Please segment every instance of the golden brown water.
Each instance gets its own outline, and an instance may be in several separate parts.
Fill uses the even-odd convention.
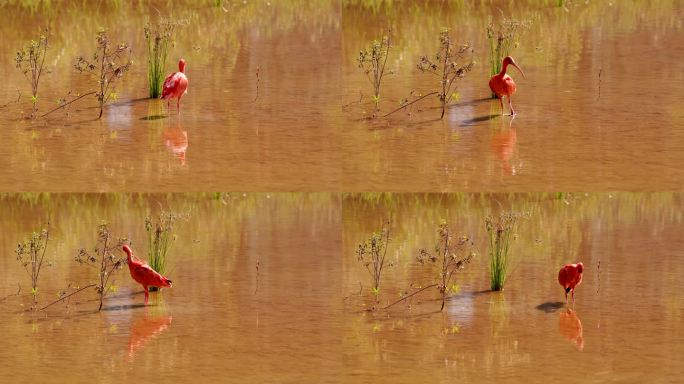
[[[87,382],[96,377],[98,382],[150,382],[162,377],[168,382],[188,382],[202,372],[202,379],[224,382],[324,382],[340,372],[340,256],[341,237],[339,197],[327,194],[293,195],[238,194],[215,199],[212,195],[85,195],[54,195],[47,197],[4,196],[0,200],[0,292],[1,382],[50,381],[58,377],[60,382]],[[78,247],[93,247],[96,227],[103,219],[109,220],[115,233],[128,234],[139,257],[144,257],[147,244],[143,217],[158,210],[160,205],[188,217],[176,225],[177,238],[170,251],[168,276],[174,281],[174,287],[151,295],[151,306],[143,308],[143,289],[130,278],[127,268],[115,274],[117,291],[105,301],[104,310],[98,314],[95,290],[89,289],[72,297],[68,307],[59,303],[40,313],[25,312],[30,300],[30,283],[11,250],[50,212],[54,234],[47,255],[54,266],[44,268],[39,289],[39,303],[54,301],[59,290],[92,282],[94,271],[73,261]],[[21,297],[15,296],[18,282],[21,286]]]
[[[226,2],[227,10],[200,2],[152,2],[148,5],[90,2],[78,6],[60,2],[33,8],[7,4],[2,7],[0,76],[5,80],[1,92],[0,139],[4,144],[0,182],[6,191],[204,191],[208,190],[387,191],[673,190],[681,187],[684,142],[682,105],[675,93],[684,69],[676,48],[682,45],[682,4],[667,0],[644,2],[574,2],[565,9],[553,2],[465,2],[289,1]],[[95,33],[101,26],[133,47],[134,66],[117,87],[118,101],[107,107],[102,120],[94,121],[97,111],[89,98],[73,104],[68,113],[56,112],[43,119],[27,121],[21,117],[30,111],[28,84],[11,61],[18,47],[45,25],[50,27],[49,73],[44,76],[37,100],[41,113],[52,109],[61,96],[93,90],[93,81],[73,70],[74,57],[93,51]],[[440,122],[432,98],[415,105],[410,116],[403,112],[369,122],[363,118],[370,109],[370,88],[355,62],[358,51],[390,25],[393,29],[394,44],[381,97],[382,113],[393,110],[402,98],[431,91],[436,83],[414,68],[420,55],[433,53],[441,27],[451,27],[455,41],[470,41],[475,49],[476,69],[458,84],[459,101]],[[147,91],[144,22],[159,13],[187,20],[169,54],[169,73],[181,55],[188,61],[189,89],[180,118],[159,101],[145,99]],[[485,27],[490,18],[502,15],[533,22],[513,53],[528,78],[512,73],[519,86],[514,102],[519,114],[515,119],[499,116],[498,102],[487,98],[489,73]],[[362,92],[364,103],[355,104]]]
[[[340,171],[338,130],[340,111],[335,94],[340,87],[339,64],[340,57],[339,8],[333,1],[289,1],[225,2],[228,11],[211,5],[213,1],[149,2],[149,6],[125,2],[55,2],[37,7],[36,11],[12,5],[1,6],[0,76],[5,80],[0,88],[0,105],[17,101],[17,88],[21,94],[20,101],[0,109],[0,140],[5,148],[0,155],[2,191],[131,191],[284,190],[325,191],[337,189]],[[46,66],[52,72],[43,76],[37,103],[42,114],[57,106],[57,101],[71,90],[73,95],[86,93],[95,87],[94,80],[72,69],[77,55],[91,55],[95,48],[95,33],[102,27],[107,28],[115,41],[126,41],[132,46],[134,65],[116,88],[118,100],[107,107],[102,119],[97,121],[96,101],[91,96],[71,105],[68,114],[58,111],[32,122],[21,118],[30,112],[30,85],[14,65],[16,50],[47,25],[51,40]],[[168,72],[176,71],[179,57],[187,59],[188,93],[183,99],[180,118],[175,111],[175,99],[170,112],[161,100],[147,100],[147,47],[142,28],[147,20],[160,14],[187,20],[188,25],[179,29],[176,44],[170,51]]]
[[[554,6],[557,1],[489,2],[378,2],[349,0],[343,8],[343,78],[346,125],[342,131],[344,162],[343,191],[464,191],[648,190],[652,191],[680,189],[682,179],[684,106],[676,95],[676,83],[683,81],[684,65],[676,48],[684,43],[681,20],[684,13],[681,3],[672,1],[632,2],[569,2],[568,10]],[[461,102],[450,108],[441,122],[436,96],[413,105],[410,117],[405,111],[368,122],[362,118],[372,112],[371,86],[355,63],[360,50],[390,26],[394,42],[387,65],[394,73],[385,77],[381,94],[381,115],[397,108],[401,99],[429,93],[439,86],[438,78],[416,70],[420,55],[434,55],[442,27],[449,27],[456,42],[470,42],[475,51],[476,68],[457,84]],[[532,20],[531,28],[522,34],[519,45],[512,54],[525,72],[526,79],[513,69],[510,73],[519,88],[513,99],[517,118],[502,117],[498,101],[489,99],[489,47],[485,29],[489,19],[503,16],[520,20]],[[365,96],[359,106],[360,91]]]
[[[175,381],[187,381],[202,369],[210,380],[283,382],[425,382],[514,380],[529,382],[565,381],[571,373],[571,381],[664,381],[682,374],[679,360],[684,342],[679,276],[683,273],[682,194],[629,194],[420,195],[406,194],[282,194],[70,195],[3,195],[0,202],[0,282],[0,329],[5,347],[0,353],[2,381],[14,381],[27,376],[46,379],[57,375],[67,382],[85,381],[96,371],[103,382],[149,381],[161,373]],[[86,285],[94,280],[93,271],[74,262],[76,248],[93,245],[95,226],[107,219],[115,233],[128,235],[138,256],[145,256],[144,216],[157,212],[160,206],[185,216],[176,226],[167,275],[174,281],[174,287],[152,295],[150,307],[142,306],[143,292],[124,269],[115,275],[116,290],[105,301],[104,310],[99,313],[92,288],[36,314],[28,310],[31,286],[11,250],[50,213],[53,234],[47,257],[53,265],[44,269],[39,288],[39,305],[53,301],[60,290]],[[459,290],[440,313],[436,290],[429,289],[385,311],[366,312],[373,302],[368,276],[354,256],[356,244],[390,216],[392,239],[380,291],[381,306],[434,281],[436,270],[416,263],[417,249],[434,245],[436,224],[445,219],[455,232],[469,234],[475,241],[477,258],[455,277]],[[489,292],[487,248],[483,218],[502,209],[528,213],[516,229],[507,283],[502,293]],[[582,260],[586,267],[573,312],[563,306],[562,289],[555,278],[561,265]]]
[[[631,194],[565,195],[559,199],[552,195],[351,195],[344,198],[344,256],[342,285],[346,296],[343,346],[343,369],[349,382],[676,382],[682,373],[681,356],[684,351],[683,307],[679,278],[684,272],[681,194]],[[450,300],[442,313],[436,290],[428,290],[413,297],[407,304],[398,304],[388,312],[367,313],[362,310],[373,302],[369,277],[354,255],[357,244],[372,232],[390,214],[392,235],[387,258],[392,262],[381,285],[380,306],[398,300],[400,292],[410,292],[433,281],[437,272],[416,262],[419,247],[432,248],[436,240],[436,226],[445,219],[458,234],[470,234],[475,240],[479,256],[455,277],[461,291]],[[503,293],[489,292],[487,244],[483,217],[502,208],[528,212],[530,216],[519,223],[511,249],[509,276]],[[562,264],[579,261],[585,264],[584,280],[577,290],[575,310],[570,312],[562,306],[563,291],[556,277]],[[359,297],[360,284],[365,287]]]
[[[673,382],[684,377],[681,278],[684,273],[682,198],[681,190],[684,177],[684,105],[681,99],[684,4],[678,1],[568,1],[560,8],[557,0],[496,1],[275,0],[185,0],[49,2],[0,0],[0,202],[0,382],[186,382],[190,381],[319,383],[526,382]],[[180,213],[167,272],[175,287],[152,294],[150,307],[143,306],[143,292],[125,269],[119,272],[101,313],[92,287],[43,311],[32,311],[29,278],[15,259],[15,245],[50,218],[52,235],[38,290],[38,307],[94,281],[94,271],[75,262],[78,247],[94,247],[97,225],[108,220],[114,233],[128,236],[138,256],[145,257],[147,242],[143,218],[162,209]],[[380,101],[381,115],[396,109],[401,100],[432,91],[439,83],[415,68],[421,55],[434,54],[442,28],[449,27],[456,42],[469,41],[475,49],[476,68],[457,84],[458,100],[440,121],[435,97],[389,116],[371,119],[371,88],[356,64],[357,52],[390,27],[393,43]],[[101,120],[93,97],[36,119],[27,119],[31,106],[30,87],[13,62],[17,49],[49,27],[50,47],[38,96],[39,116],[57,107],[58,100],[94,90],[96,82],[73,69],[76,56],[93,54],[96,32],[103,28],[132,47],[134,66],[116,86],[116,100],[106,106]],[[168,58],[168,73],[183,56],[190,85],[180,114],[160,100],[148,100],[144,23],[160,14],[184,20]],[[501,117],[498,101],[489,99],[486,24],[503,16],[531,22],[512,54],[527,74],[511,73],[519,88],[513,99],[518,117]],[[418,249],[434,247],[437,225],[443,220],[475,241],[476,259],[456,276],[456,291],[443,309],[434,287],[386,310],[370,311],[435,282],[437,270],[417,263]],[[526,214],[516,228],[505,291],[489,292],[487,241],[483,217],[509,209]],[[389,218],[392,237],[378,303],[374,303],[369,277],[356,258],[356,246]],[[565,305],[556,273],[563,264],[582,260],[586,268],[574,308]],[[453,192],[448,194],[404,194],[400,192]],[[254,191],[246,193],[210,193],[206,191]],[[658,193],[604,193],[615,190]]]

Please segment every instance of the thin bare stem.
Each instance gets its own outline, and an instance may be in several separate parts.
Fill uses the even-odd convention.
[[[436,91],[434,91],[420,97],[410,102],[404,104],[398,108],[387,114],[382,117],[387,117],[398,111],[403,109],[427,97],[433,95],[440,93]]]
[[[398,300],[386,306],[381,308],[383,310],[387,309],[419,293],[427,289],[438,286],[439,285],[435,283],[422,288],[410,294],[405,296]]]
[[[44,310],[51,306],[68,298],[88,288],[90,288],[95,286],[98,284],[91,284],[81,288],[74,292],[68,295],[61,297],[57,300],[56,300],[41,308],[40,309],[40,310]]]

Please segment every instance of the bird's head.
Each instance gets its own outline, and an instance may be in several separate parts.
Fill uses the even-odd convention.
[[[123,245],[122,249],[127,255],[130,258],[132,255],[133,254],[131,248],[127,245]]]
[[[186,61],[182,58],[179,61],[179,71],[184,73],[186,65]]]
[[[517,69],[521,74],[523,77],[524,79],[525,77],[525,76],[522,70],[511,56],[508,56],[504,58],[503,62],[503,66],[504,68],[509,65],[511,65]]]
[[[166,278],[164,278],[164,286],[162,287],[166,287],[171,288],[172,286],[172,281]]]
[[[577,271],[581,274],[583,271],[583,269],[584,267],[582,262],[580,262],[576,264]]]

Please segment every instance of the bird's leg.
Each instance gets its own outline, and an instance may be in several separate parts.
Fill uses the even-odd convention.
[[[567,291],[565,291],[565,303],[567,306],[568,302],[568,298]]]
[[[510,116],[515,116],[515,112],[512,106],[511,94],[510,96],[509,94],[508,99],[509,105],[511,112]]]
[[[574,309],[575,301],[574,289],[572,291],[572,295],[573,307]]]
[[[505,115],[504,110],[503,100],[503,96],[499,97],[501,108],[501,115]]]
[[[147,305],[148,305],[149,295],[149,291],[147,286],[144,287],[145,291],[145,299],[144,304]]]

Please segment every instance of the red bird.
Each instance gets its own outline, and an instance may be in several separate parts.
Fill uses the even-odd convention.
[[[149,293],[149,286],[161,287],[171,287],[173,282],[152,269],[148,264],[134,256],[132,251],[129,246],[125,245],[124,244],[123,249],[127,256],[130,273],[133,279],[142,285],[145,291],[145,305],[148,305]]]
[[[186,64],[185,59],[180,59],[179,64],[179,71],[171,74],[167,76],[163,84],[163,89],[161,99],[167,99],[167,105],[170,109],[170,99],[177,98],[177,110],[180,111],[180,100],[183,94],[187,93],[188,84],[188,80],[184,72]]]
[[[575,264],[567,264],[561,268],[559,272],[558,279],[559,283],[564,287],[565,293],[566,305],[568,300],[567,296],[569,292],[572,292],[573,305],[574,307],[575,299],[574,292],[576,287],[580,284],[582,280],[583,264],[582,262]]]
[[[503,61],[501,72],[492,77],[489,82],[489,86],[491,90],[500,100],[502,111],[502,115],[504,114],[503,97],[506,96],[508,97],[509,106],[511,110],[511,116],[515,116],[515,112],[512,106],[511,97],[516,91],[516,85],[512,78],[508,75],[506,73],[508,65],[514,66],[522,75],[525,79],[524,73],[516,63],[512,57],[508,56]]]

